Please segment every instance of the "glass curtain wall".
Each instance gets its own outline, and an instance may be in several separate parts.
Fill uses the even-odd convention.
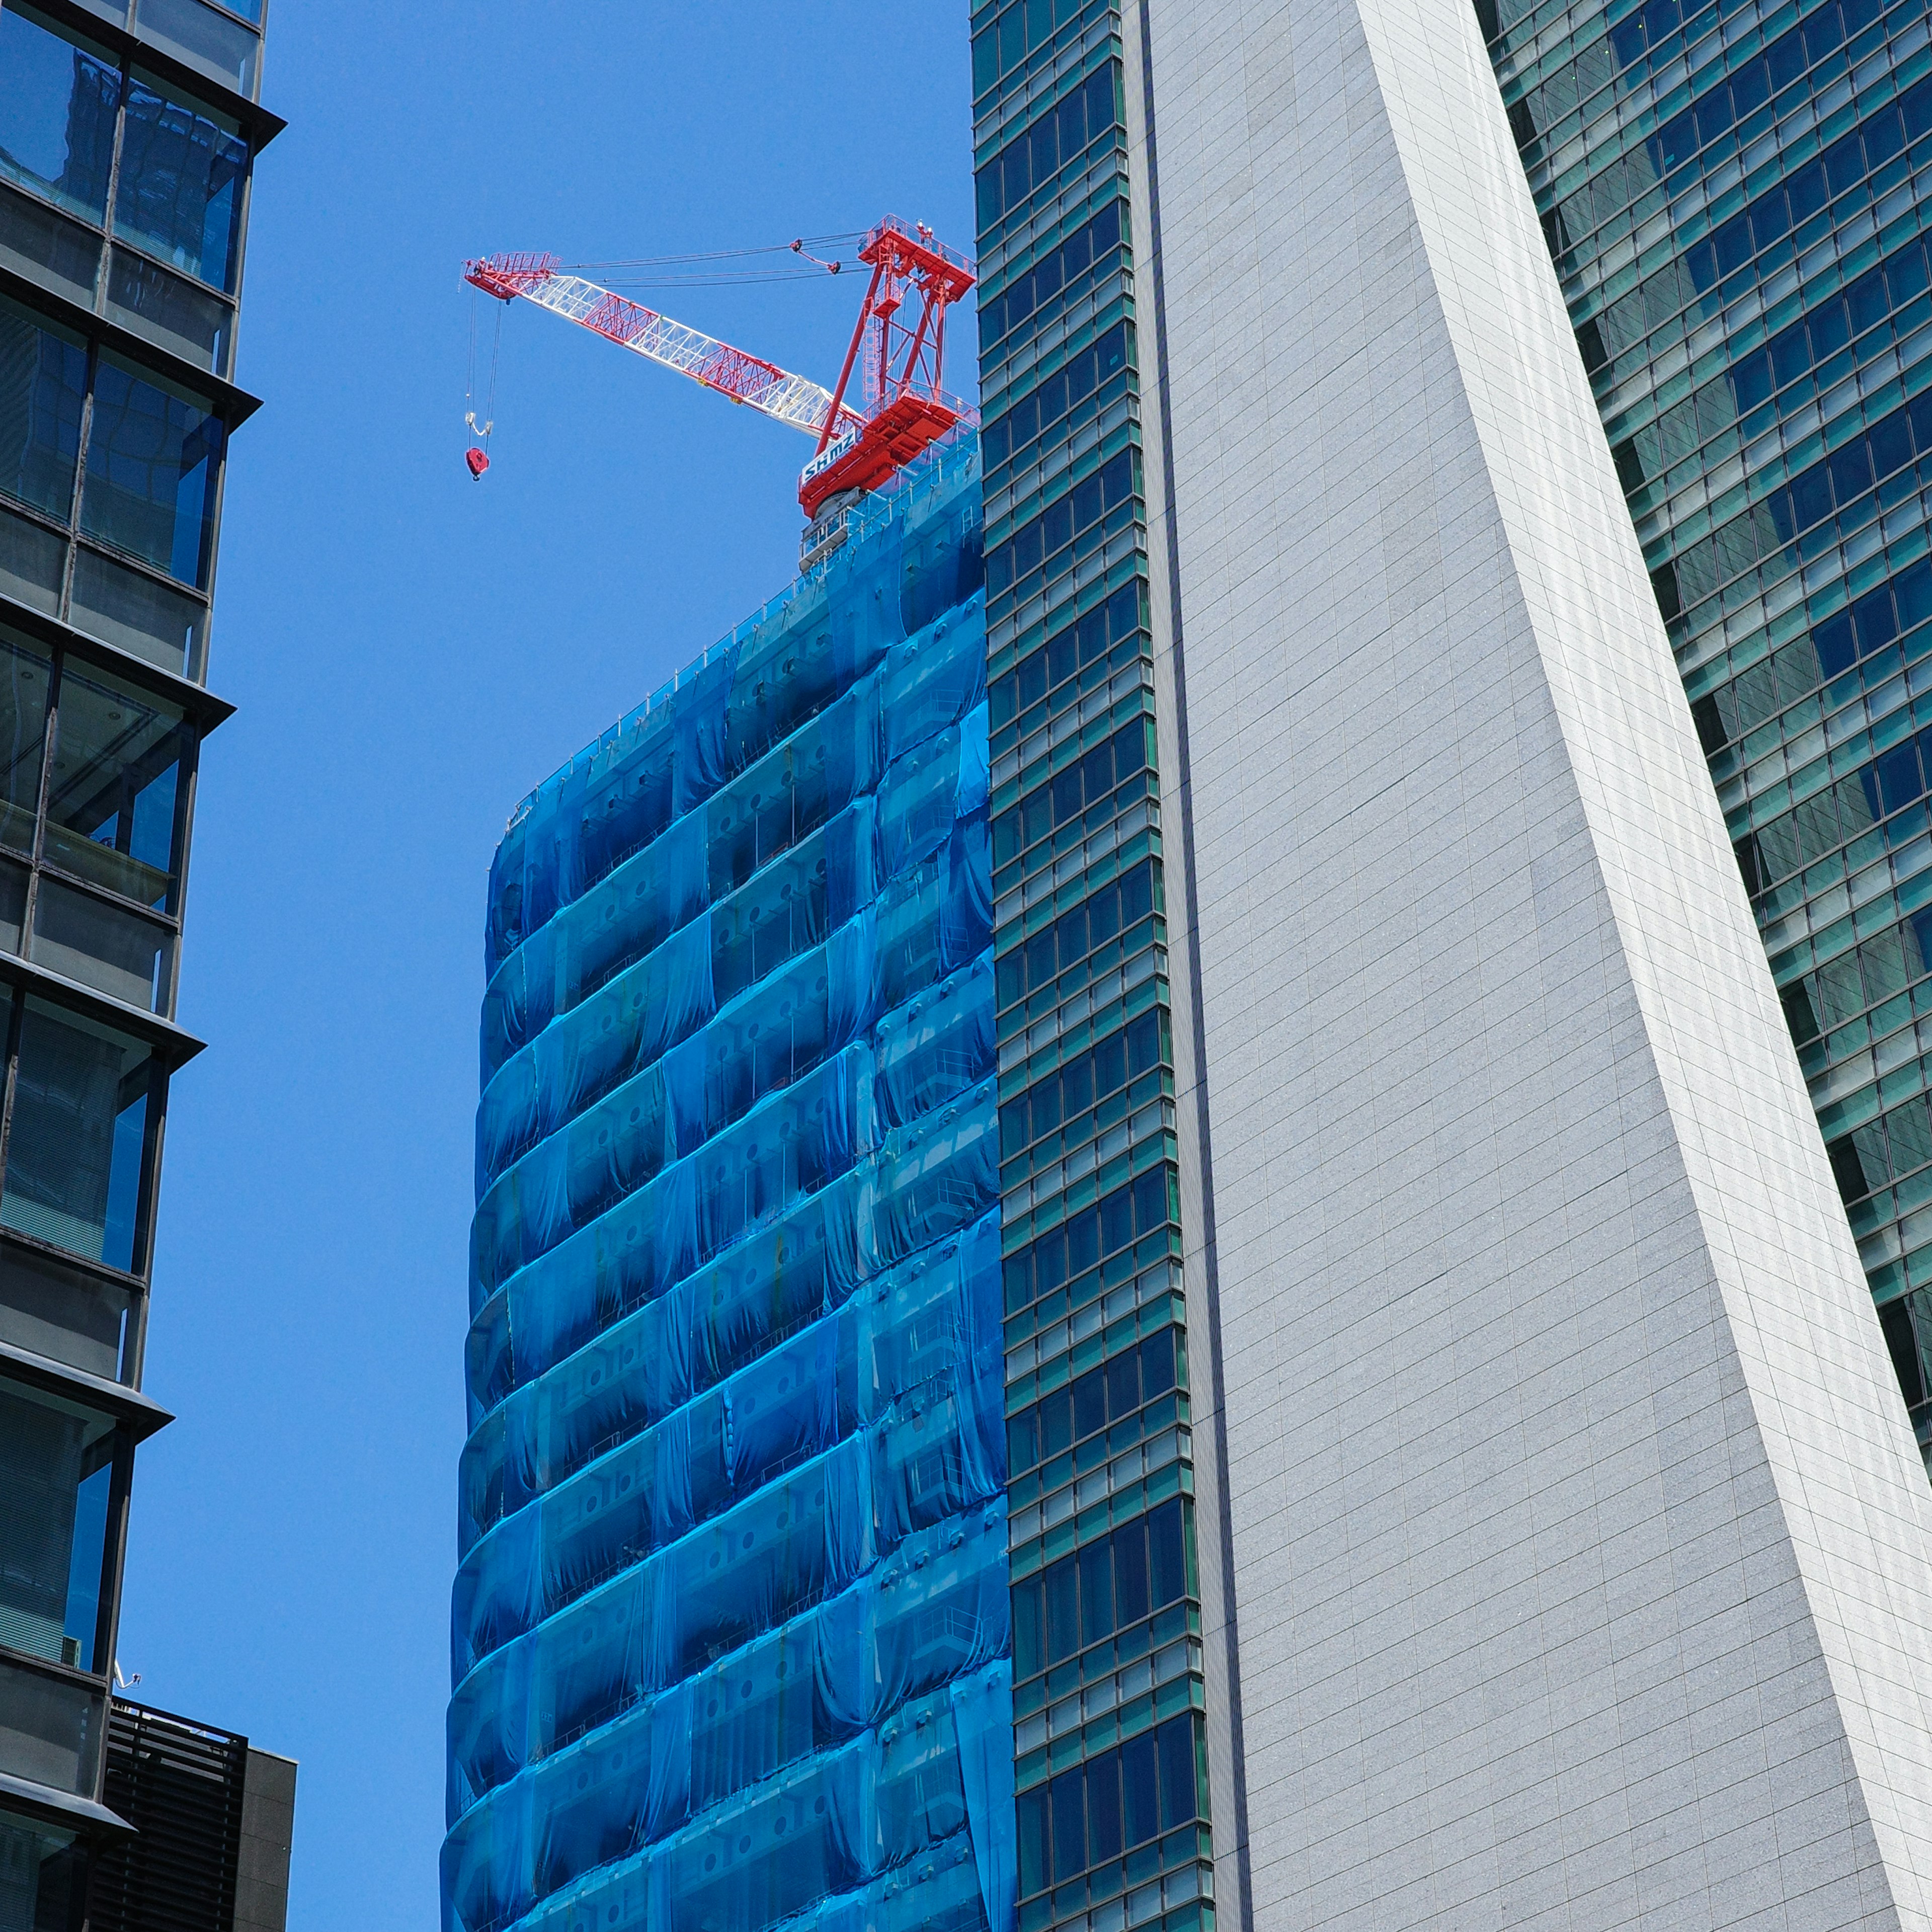
[[[998,1030],[1021,1932],[1064,1925],[1212,1927],[1214,1918],[1171,1026],[1147,569],[1120,14],[1108,4],[1014,0],[973,14]]]
[[[186,857],[200,738],[229,708],[202,688],[227,436],[254,404],[230,385],[254,158],[282,124],[256,104],[262,0],[5,0],[0,5],[0,1928],[79,1932],[98,1840],[126,1516],[136,1442],[167,1418],[140,1394],[167,1082],[199,1045],[173,1025]]]
[[[8,4],[0,17],[0,266],[60,300],[44,304],[28,289],[0,296],[0,592],[190,678],[201,676],[226,436],[240,406],[220,385],[231,373],[253,142],[236,112],[142,68],[136,43],[117,52],[29,6]],[[116,324],[162,352],[151,362],[103,343],[86,318]]]
[[[1932,1445],[1932,822],[1922,733],[1932,722],[1932,46],[1924,0],[1788,0],[1784,5],[1480,0],[1478,10],[1782,1000],[1922,1448]]]

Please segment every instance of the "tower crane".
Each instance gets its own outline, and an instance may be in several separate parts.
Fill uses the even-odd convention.
[[[804,550],[812,555],[814,533],[860,491],[878,488],[960,422],[977,420],[970,406],[942,389],[946,310],[975,286],[971,262],[938,242],[930,227],[886,217],[866,236],[857,254],[872,276],[836,385],[830,390],[562,269],[550,254],[505,254],[466,263],[464,280],[506,304],[520,297],[813,437],[815,448],[799,478],[799,501],[809,522]],[[488,459],[476,449],[468,458],[472,475],[480,477]],[[848,398],[857,376],[856,402]]]

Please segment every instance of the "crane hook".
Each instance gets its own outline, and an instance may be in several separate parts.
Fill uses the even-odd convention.
[[[472,447],[465,454],[465,461],[472,479],[479,480],[490,465],[490,458],[483,447]],[[472,410],[466,414],[466,423],[480,442],[486,442],[494,426],[494,420],[479,425]]]

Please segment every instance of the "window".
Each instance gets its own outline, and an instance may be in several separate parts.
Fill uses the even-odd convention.
[[[23,1385],[0,1382],[0,1644],[34,1657],[87,1671],[94,1670],[116,1440],[112,1418]]]
[[[87,1258],[127,1271],[136,1266],[136,1230],[152,1065],[149,1047],[109,1026],[30,996],[22,1020],[12,1119],[0,1176],[0,1223]]]
[[[1141,601],[1138,586],[1129,585],[1020,660],[1014,669],[995,680],[989,688],[990,724],[997,731],[1020,717],[1022,730],[1034,729],[1048,714],[1022,716],[1080,669],[1102,657],[1111,644],[1123,641],[1141,626]]]
[[[1147,860],[1114,882],[1096,890],[1088,898],[996,960],[996,1001],[1004,1009],[1028,992],[1049,986],[1058,972],[1065,970],[1156,910],[1158,901],[1152,860]]]
[[[1103,515],[1130,499],[1136,487],[1135,450],[1123,450],[987,554],[985,578],[989,599],[1011,588],[1016,579],[1052,559]]]
[[[1003,1157],[1010,1157],[1066,1123],[1077,1123],[1088,1111],[1169,1057],[1162,1012],[1152,1009],[1086,1051],[1068,1057],[1059,1068],[1004,1102],[1000,1110]]]
[[[993,822],[994,864],[1001,866],[1050,832],[1103,800],[1151,764],[1153,721],[1137,718],[1078,759],[1064,766],[1048,783],[1037,786]]]
[[[164,1010],[170,992],[173,942],[170,930],[151,920],[43,876],[35,899],[30,956],[36,962],[128,1004],[149,1012]]]
[[[1021,1681],[1074,1654],[1084,1646],[1134,1624],[1193,1592],[1188,1555],[1190,1528],[1184,1500],[1174,1498],[1147,1515],[1134,1518],[1012,1588],[1015,1677]]]
[[[0,1900],[5,1900],[9,1916],[5,1923],[24,1932],[67,1932],[76,1921],[86,1880],[84,1855],[73,1833],[38,1821],[0,1813]]]
[[[219,374],[227,369],[234,316],[229,305],[138,256],[121,249],[114,256],[109,293],[110,312],[114,318],[145,333],[177,353]]]
[[[87,353],[82,340],[15,304],[0,299],[0,490],[65,523],[70,515],[86,382]]]
[[[103,353],[98,365],[81,519],[82,529],[190,585],[204,586],[210,558],[218,472],[224,443],[224,426],[208,400]]]
[[[169,98],[138,70],[129,81],[121,166],[116,194],[115,232],[213,287],[232,292],[238,265],[242,199],[250,154],[235,123],[208,109]]]
[[[63,671],[47,808],[44,857],[80,878],[146,907],[166,909],[175,874],[177,800],[188,733],[180,712],[122,680],[69,660]]]
[[[976,33],[972,41],[974,93],[980,94],[997,79],[1017,64],[1029,50],[1042,44],[1058,28],[1078,19],[1088,0],[1012,0],[1012,3]]]
[[[982,230],[1020,203],[1095,140],[1114,128],[1118,114],[1114,62],[1102,64],[976,172],[979,223]]]
[[[1855,185],[1866,174],[1932,128],[1932,76],[1919,81],[1826,150],[1818,159],[1785,178],[1690,250],[1684,259],[1695,286],[1702,292],[1826,206],[1828,200]]]
[[[7,78],[0,93],[0,174],[98,222],[104,218],[111,166],[120,82],[118,64],[106,52],[68,37],[38,14],[10,3],[0,14],[0,70]]]
[[[1018,1803],[1021,1896],[1026,1897],[1116,1857],[1124,1850],[1205,1815],[1207,1796],[1199,1719],[1184,1713],[1020,1795]]]
[[[134,1291],[128,1284],[96,1275],[12,1242],[0,1241],[0,1340],[108,1380],[132,1380]]]
[[[69,620],[76,627],[176,674],[200,677],[207,614],[206,605],[102,554],[82,548],[74,559]]]
[[[1132,1414],[1185,1380],[1184,1356],[1177,1353],[1181,1339],[1178,1330],[1168,1327],[1083,1375],[1008,1420],[1009,1471],[1016,1476],[1108,1425]]]
[[[257,36],[201,0],[140,0],[136,20],[142,32],[192,64],[214,75],[245,96],[254,94],[260,50]],[[232,10],[260,24],[260,0],[239,0]]]
[[[1164,1164],[1150,1169],[1004,1260],[1006,1311],[1010,1314],[1066,1284],[1134,1240],[1179,1219],[1178,1184],[1172,1170]]]
[[[11,633],[0,632],[0,844],[26,854],[33,852],[46,711],[52,671],[51,659],[37,647]]]
[[[982,353],[1010,331],[1021,326],[1099,262],[1102,268],[1119,266],[1120,256],[1108,257],[1108,251],[1116,249],[1121,238],[1123,205],[1117,200],[1039,261],[1030,272],[1016,278],[1000,296],[983,303],[978,314]]]
[[[1052,428],[1126,365],[1127,357],[1127,324],[1118,322],[1093,344],[1072,357],[1064,368],[1042,380],[1037,387],[1010,406],[1005,414],[985,424],[981,435],[985,466],[988,473]]]

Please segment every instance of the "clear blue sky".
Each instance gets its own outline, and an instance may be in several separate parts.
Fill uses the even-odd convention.
[[[524,305],[506,317],[492,473],[472,486],[460,464],[469,296],[458,278],[466,253],[529,246],[596,260],[759,244],[860,227],[890,209],[970,247],[971,212],[964,0],[812,0],[718,4],[274,0],[264,98],[292,122],[257,170],[239,375],[267,404],[232,446],[210,682],[241,708],[205,750],[189,895],[182,1018],[211,1046],[176,1082],[170,1112],[146,1386],[180,1416],[138,1462],[120,1655],[149,1702],[231,1727],[301,1760],[291,1932],[420,1932],[435,1922],[472,1148],[484,882],[506,812],[532,785],[790,578],[799,520],[792,488],[804,440]],[[689,292],[663,307],[823,381],[835,375],[860,290],[838,281]]]

